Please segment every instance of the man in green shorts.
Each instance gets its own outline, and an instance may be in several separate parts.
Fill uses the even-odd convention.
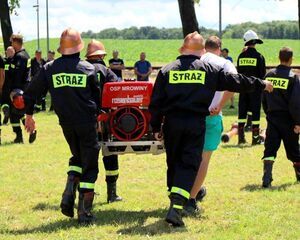
[[[216,92],[209,108],[211,115],[206,118],[206,128],[204,146],[202,156],[202,161],[200,166],[192,189],[190,194],[190,198],[185,207],[185,211],[188,215],[199,211],[197,204],[197,200],[201,201],[206,194],[206,189],[202,186],[206,176],[210,159],[213,153],[218,147],[221,140],[221,135],[223,131],[222,114],[221,109],[230,98],[233,97],[234,93],[226,91],[224,92]],[[207,63],[218,66],[224,68],[224,72],[233,73],[237,74],[237,72],[234,66],[230,61],[220,57],[221,51],[221,41],[217,36],[212,36],[207,39],[205,43],[205,47],[206,53],[201,56],[201,60]]]

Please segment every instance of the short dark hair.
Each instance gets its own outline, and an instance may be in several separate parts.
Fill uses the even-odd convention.
[[[223,48],[222,51],[226,51],[224,52],[229,53],[229,50],[227,48]]]
[[[22,45],[23,43],[23,36],[20,34],[12,34],[12,35],[10,39],[11,42],[16,42]]]
[[[51,50],[49,50],[48,53],[51,54],[55,55],[55,51]]]
[[[41,53],[43,52],[39,49],[38,49],[34,52],[37,53]]]
[[[208,49],[217,49],[221,48],[221,40],[216,36],[211,36],[206,40],[205,44],[205,48]]]
[[[279,58],[281,62],[288,62],[293,56],[293,50],[291,48],[287,47],[284,47],[280,49],[279,54]]]

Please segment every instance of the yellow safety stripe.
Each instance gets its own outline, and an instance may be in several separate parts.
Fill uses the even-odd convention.
[[[20,123],[11,123],[11,126],[14,127],[20,127]]]
[[[183,209],[183,206],[179,205],[175,205],[174,203],[173,208],[178,209]]]
[[[283,78],[271,77],[267,77],[266,80],[271,81],[273,85],[273,88],[284,89],[285,91],[288,87],[289,81],[289,79]]]
[[[94,189],[95,185],[94,183],[82,182],[80,182],[80,188],[87,189]]]
[[[260,120],[256,121],[252,121],[252,125],[256,125],[260,124]]]
[[[269,156],[271,157],[266,157],[262,159],[264,160],[275,161],[275,157],[273,156]]]
[[[119,171],[118,170],[108,171],[109,170],[105,171],[107,177],[108,176],[115,176],[119,174]]]
[[[205,71],[197,70],[175,71],[171,70],[169,73],[169,83],[172,84],[205,84],[206,73]]]
[[[246,123],[247,121],[247,119],[238,119],[238,123]]]
[[[9,69],[10,64],[9,66],[9,64],[5,64],[5,71],[8,71]]]
[[[257,64],[257,59],[255,58],[240,58],[239,61],[239,66],[256,66]]]
[[[2,111],[5,107],[9,108],[9,105],[8,104],[4,104],[1,106],[1,109]]]
[[[87,84],[87,75],[85,74],[81,74],[63,73],[60,73],[52,75],[52,79],[54,88],[67,87],[72,87],[85,88]]]
[[[73,171],[77,172],[81,174],[82,172],[82,168],[77,166],[69,166],[69,171]]]
[[[247,115],[251,115],[252,117],[252,112],[247,112]]]
[[[183,189],[177,187],[173,187],[172,186],[171,193],[175,193],[180,195],[188,199],[189,199],[190,195],[191,194],[187,191]]]
[[[27,62],[27,68],[30,68],[31,66],[31,59],[28,59]]]

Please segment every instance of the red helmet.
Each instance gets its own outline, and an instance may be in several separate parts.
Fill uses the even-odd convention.
[[[25,108],[24,98],[23,97],[23,92],[24,94],[23,90],[19,89],[13,89],[11,93],[10,94],[10,98],[13,105],[16,109],[21,110]]]

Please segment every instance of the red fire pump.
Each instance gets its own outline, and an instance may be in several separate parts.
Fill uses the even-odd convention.
[[[102,129],[102,152],[104,156],[115,154],[138,153],[146,153],[159,154],[164,152],[163,143],[154,139],[150,124],[150,114],[148,110],[153,87],[153,84],[149,82],[117,82],[105,83],[102,94],[102,108],[106,110],[98,116],[98,121],[100,121]]]

